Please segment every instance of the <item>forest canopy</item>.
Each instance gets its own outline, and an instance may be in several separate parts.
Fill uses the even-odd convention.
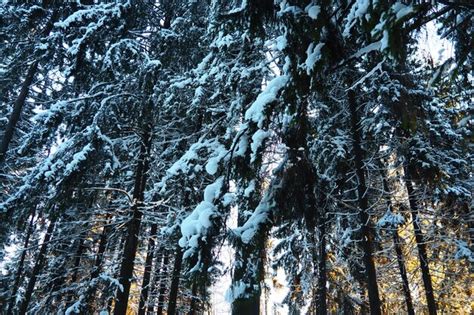
[[[425,1],[379,0],[173,0],[61,1],[0,1],[0,313],[5,314],[249,314],[469,314],[473,312],[474,215],[472,211],[472,137],[474,4],[468,0]]]

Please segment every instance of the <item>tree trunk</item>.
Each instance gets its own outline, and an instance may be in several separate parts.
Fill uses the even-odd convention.
[[[426,298],[428,307],[428,311],[430,315],[434,315],[437,314],[437,310],[429,267],[428,259],[426,249],[423,233],[420,226],[418,217],[419,211],[418,204],[415,199],[413,186],[412,185],[410,173],[408,167],[405,167],[405,174],[407,178],[405,181],[408,194],[410,208],[417,247],[419,255],[420,267],[422,275],[422,279],[424,284]]]
[[[143,278],[142,287],[138,311],[138,315],[144,315],[146,310],[146,306],[148,298],[149,287],[150,281],[150,276],[152,265],[155,248],[155,238],[157,231],[157,225],[155,222],[151,227],[149,241],[147,251],[147,256],[145,262],[145,266]]]
[[[142,214],[140,207],[144,197],[145,186],[149,167],[149,159],[151,147],[151,110],[153,106],[151,100],[145,106],[143,110],[142,118],[146,123],[140,150],[139,159],[136,171],[133,198],[134,203],[131,208],[132,217],[128,224],[127,231],[127,236],[122,254],[122,262],[119,275],[119,281],[122,286],[117,293],[114,311],[114,315],[124,315],[126,314],[131,282],[133,276],[134,262],[137,250],[139,233]]]
[[[247,314],[260,314],[261,279],[263,278],[265,249],[265,234],[261,229],[254,238],[256,244],[241,244],[236,253],[236,264],[233,277],[233,283],[243,281],[250,287],[245,293],[245,296],[241,296],[235,299],[232,303],[232,315]],[[243,216],[239,223],[240,227],[245,222]]]
[[[182,262],[183,252],[179,244],[176,249],[177,250],[175,258],[171,283],[168,304],[168,315],[175,315],[176,313],[177,297],[180,279]]]
[[[71,279],[70,283],[74,284],[77,280],[78,275],[78,271],[80,264],[82,254],[85,248],[84,243],[86,236],[87,235],[81,235],[79,241],[78,247],[74,257],[74,261],[73,274],[71,277]],[[66,308],[68,307],[72,299],[73,294],[69,294],[67,298],[65,304],[66,304]]]
[[[10,299],[9,304],[7,310],[7,314],[12,313],[16,303],[16,296],[19,288],[22,272],[23,272],[24,264],[31,234],[33,230],[33,226],[35,215],[35,209],[33,208],[29,225],[27,231],[23,248],[18,265],[17,272],[16,270],[15,278]]]
[[[82,255],[83,252],[85,248],[84,243],[84,242],[86,235],[82,235],[79,241],[77,251],[74,258],[74,271],[72,276],[71,277],[71,283],[73,283],[77,281],[78,274],[78,270],[79,268]]]
[[[22,85],[20,92],[14,104],[13,110],[8,121],[2,140],[0,147],[0,163],[3,163],[5,161],[7,152],[11,141],[13,137],[16,126],[20,118],[25,101],[29,91],[29,88],[32,83],[38,67],[39,61],[35,60],[30,66],[27,73]]]
[[[99,241],[99,247],[98,247],[96,256],[94,264],[94,268],[91,274],[91,279],[97,278],[99,276],[104,254],[107,244],[107,238],[111,228],[108,224],[111,222],[108,219],[102,231]]]
[[[397,257],[397,261],[399,268],[400,276],[402,280],[402,284],[407,308],[407,313],[410,315],[415,315],[414,309],[411,296],[406,268],[400,239],[398,232],[398,227],[393,227],[393,241]],[[389,194],[389,188],[385,173],[382,171],[383,187],[385,193]],[[387,203],[390,210],[393,214],[393,207],[389,197]]]
[[[163,252],[162,270],[161,273],[163,275],[160,279],[160,283],[159,294],[158,303],[157,314],[162,314],[164,309],[164,303],[167,284],[167,280],[166,276],[167,272],[167,268],[169,261],[169,254],[165,249]]]
[[[363,152],[361,146],[361,137],[359,129],[359,120],[354,90],[349,90],[348,94],[349,102],[349,106],[351,117],[351,122],[353,141],[353,150],[356,169],[356,173],[358,181],[357,190],[358,194],[359,212],[359,217],[362,225],[361,229],[362,235],[362,240],[361,240],[364,253],[363,259],[365,267],[365,271],[367,279],[367,284],[370,308],[370,313],[374,315],[381,314],[381,304],[378,290],[376,270],[373,255],[373,233],[368,212],[368,200],[366,195],[367,191],[363,163]]]
[[[397,256],[397,260],[402,281],[403,289],[405,297],[405,300],[407,308],[407,313],[410,315],[415,315],[414,309],[412,301],[406,269],[400,240],[397,230],[393,230],[393,240]]]
[[[55,224],[55,220],[50,222],[47,230],[42,244],[35,264],[25,292],[25,294],[19,310],[18,314],[22,315],[26,314],[31,297],[36,283],[37,277],[43,267],[44,262],[46,253],[50,239],[51,239]]]
[[[317,315],[327,315],[327,304],[326,300],[327,288],[326,289],[327,281],[326,262],[327,258],[326,247],[326,221],[323,213],[320,221],[321,221],[318,228],[319,232],[319,245],[318,275],[317,298]]]
[[[90,276],[90,281],[99,277],[101,271],[101,267],[105,251],[107,244],[107,238],[110,231],[109,220],[107,220],[105,225],[102,231],[99,241],[99,246],[97,250],[96,256],[93,269]],[[92,313],[94,308],[93,305],[95,299],[96,285],[93,285],[88,288],[85,294],[85,306],[87,314]]]
[[[14,104],[13,110],[10,116],[6,127],[4,133],[0,147],[0,165],[2,165],[6,158],[6,154],[8,150],[10,144],[13,137],[16,126],[19,120],[31,85],[33,81],[37,71],[39,63],[39,60],[35,60],[30,66],[21,87],[20,92]],[[54,25],[54,23],[58,17],[58,11],[56,10],[52,13],[51,17],[42,33],[45,36],[49,35]]]
[[[197,289],[198,285],[195,283],[193,283],[192,288],[192,294],[191,298],[189,314],[187,315],[193,315],[197,314],[198,306],[198,301],[199,303],[197,296]],[[169,313],[168,315],[170,315]]]
[[[162,262],[163,258],[161,253],[165,252],[163,246],[159,246],[161,247],[158,247],[154,256],[156,257],[155,260],[155,266],[153,274],[153,281],[151,281],[150,290],[150,297],[153,300],[148,302],[147,312],[146,312],[148,315],[155,314],[155,308],[156,298],[159,294],[159,289],[160,285]]]

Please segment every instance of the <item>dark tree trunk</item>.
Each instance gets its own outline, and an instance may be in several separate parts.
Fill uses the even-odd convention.
[[[146,310],[146,306],[148,298],[149,287],[150,281],[150,277],[153,259],[155,248],[155,238],[157,231],[157,224],[155,223],[151,225],[149,241],[147,251],[147,256],[145,262],[145,266],[143,278],[142,287],[138,311],[138,315],[144,315]]]
[[[189,315],[193,315],[197,314],[198,306],[198,301],[199,303],[197,296],[197,288],[199,286],[195,283],[193,283],[192,288],[192,293],[190,305]],[[170,315],[169,313],[168,315]]]
[[[78,274],[78,270],[80,265],[81,257],[82,259],[82,254],[85,248],[84,243],[85,238],[86,236],[84,235],[80,238],[78,246],[77,251],[74,258],[74,271],[72,276],[71,277],[71,283],[75,283],[77,280]]]
[[[13,137],[16,126],[20,118],[25,101],[29,91],[29,88],[32,83],[38,67],[39,61],[35,60],[30,66],[27,73],[22,85],[20,92],[14,104],[13,110],[9,118],[2,140],[0,147],[0,164],[4,162],[6,158],[6,154],[8,150],[11,141]]]
[[[397,261],[399,268],[400,276],[402,280],[402,284],[407,308],[407,313],[410,315],[415,315],[414,309],[411,296],[408,279],[407,272],[405,265],[405,262],[402,249],[402,246],[398,232],[398,227],[393,227],[393,241],[397,257]],[[384,192],[389,194],[389,188],[385,173],[382,171],[383,184]],[[393,207],[389,197],[386,198],[388,199],[387,203],[390,210],[393,214]]]
[[[232,304],[232,314],[234,315],[245,314],[260,314],[260,295],[252,295],[252,296],[245,298],[236,299]]]
[[[30,221],[27,231],[23,248],[18,265],[17,272],[16,270],[15,278],[10,299],[9,304],[7,310],[7,314],[12,313],[16,303],[16,296],[19,288],[22,272],[23,272],[24,264],[31,234],[33,230],[33,226],[35,215],[35,211],[33,208]]]
[[[124,315],[126,314],[131,282],[133,275],[134,264],[138,243],[138,239],[142,214],[140,207],[144,197],[145,187],[149,165],[149,161],[151,146],[151,112],[153,105],[150,100],[143,110],[142,118],[146,123],[140,148],[139,159],[136,171],[133,198],[134,203],[131,208],[132,216],[128,224],[127,231],[127,235],[122,254],[122,262],[119,275],[119,280],[123,289],[119,289],[117,293],[114,311],[114,315]]]
[[[0,147],[0,165],[5,161],[7,152],[15,131],[15,129],[19,120],[31,85],[33,81],[37,71],[39,63],[39,60],[35,60],[30,66],[21,87],[20,92],[14,104],[13,110],[10,116],[6,127],[4,133]],[[52,14],[50,19],[46,25],[45,29],[43,31],[43,35],[46,36],[50,33],[58,16],[57,9]]]
[[[51,239],[55,224],[54,220],[50,222],[47,230],[42,244],[35,264],[30,277],[25,293],[24,297],[19,310],[20,315],[26,314],[31,297],[36,283],[37,277],[43,267],[46,253],[50,239]]]
[[[424,284],[426,298],[428,307],[428,311],[430,315],[434,315],[438,313],[437,312],[436,302],[434,297],[434,293],[432,285],[426,248],[423,233],[420,226],[418,217],[419,211],[418,203],[415,199],[414,193],[414,189],[411,182],[410,175],[408,167],[405,167],[405,174],[407,178],[405,181],[407,189],[413,225],[417,247],[419,255],[420,267],[422,275],[422,279]]]
[[[236,265],[234,269],[233,282],[243,281],[250,286],[249,290],[245,292],[245,296],[241,296],[233,300],[231,308],[233,315],[246,314],[260,314],[261,279],[263,278],[265,253],[265,233],[262,228],[254,237],[255,243],[247,244],[241,244],[236,252]],[[242,226],[246,222],[245,217],[239,214],[239,226]],[[250,271],[248,266],[252,266]]]
[[[167,268],[169,261],[169,254],[165,249],[163,252],[163,258],[161,272],[162,276],[160,278],[160,283],[159,294],[158,303],[157,314],[162,314],[164,309],[165,293],[166,295],[167,279],[166,275],[167,273]],[[169,310],[168,313],[169,315]]]
[[[176,315],[177,297],[178,291],[181,272],[183,252],[179,244],[176,249],[176,254],[174,262],[173,272],[172,276],[169,296],[168,307],[168,315]]]
[[[327,315],[326,288],[327,281],[326,264],[327,255],[325,247],[326,245],[326,225],[325,214],[318,207],[324,205],[322,194],[318,196],[320,201],[319,203],[316,201],[314,189],[314,183],[310,182],[306,194],[308,194],[309,200],[308,204],[310,205],[305,212],[305,218],[309,237],[313,245],[312,256],[314,266],[314,277],[317,281],[316,293],[311,304],[312,306],[311,311],[318,315]],[[307,177],[311,178],[315,178],[314,174]],[[319,238],[315,237],[318,232]]]
[[[107,238],[110,231],[109,220],[107,220],[99,239],[99,244],[96,255],[93,268],[90,277],[91,281],[99,277],[101,269],[103,258],[107,244]],[[86,314],[93,313],[93,305],[95,297],[96,285],[91,285],[87,290],[85,294]]]
[[[78,275],[78,271],[83,251],[85,250],[84,241],[86,236],[81,234],[77,250],[75,254],[74,261],[73,274],[71,277],[71,282],[72,284],[76,282],[77,280]],[[66,304],[68,307],[70,303],[73,295],[71,294],[67,296]]]
[[[107,244],[107,241],[108,235],[110,231],[109,221],[107,221],[106,225],[103,229],[99,240],[99,247],[98,247],[96,256],[94,264],[94,268],[91,274],[91,279],[97,278],[99,276],[103,259],[103,258]]]
[[[368,207],[367,190],[363,162],[363,157],[364,155],[361,146],[361,137],[359,129],[359,119],[357,111],[357,106],[354,90],[349,90],[348,94],[349,102],[349,106],[351,117],[351,123],[353,142],[353,151],[356,169],[356,173],[358,181],[357,190],[358,194],[359,212],[359,218],[362,225],[361,229],[362,235],[362,239],[361,241],[364,254],[363,258],[365,269],[369,299],[370,309],[370,314],[381,314],[381,304],[378,290],[375,263],[373,257],[373,233],[368,212],[367,213]]]
[[[326,300],[327,288],[326,289],[327,279],[326,262],[327,258],[326,245],[326,221],[322,213],[318,231],[319,229],[319,240],[318,275],[317,298],[317,315],[327,315],[327,304]]]
[[[162,260],[163,256],[162,253],[164,252],[164,248],[162,246],[158,247],[157,247],[155,255],[155,266],[153,274],[153,281],[151,281],[150,290],[150,297],[153,300],[148,302],[147,312],[146,313],[150,315],[155,313],[155,308],[156,298],[159,294],[159,284],[161,277]]]
[[[402,281],[403,289],[405,297],[405,300],[407,308],[407,313],[410,315],[415,315],[414,309],[411,296],[409,285],[405,263],[400,240],[397,230],[393,230],[393,240],[397,256],[397,260]]]

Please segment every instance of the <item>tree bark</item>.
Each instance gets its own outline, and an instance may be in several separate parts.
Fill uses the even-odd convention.
[[[159,284],[161,278],[162,258],[164,250],[163,246],[161,246],[156,248],[155,259],[155,265],[153,275],[153,281],[151,281],[150,290],[150,298],[152,298],[152,301],[150,301],[149,300],[146,314],[151,315],[151,314],[155,314],[155,308],[156,298],[159,294]]]
[[[84,243],[86,236],[87,235],[81,235],[79,241],[78,247],[74,257],[74,261],[73,274],[71,277],[71,279],[70,283],[75,283],[77,280],[78,275],[78,271],[80,264],[82,254],[85,248]],[[66,300],[66,307],[68,307],[71,302],[72,298],[73,295],[69,294]]]
[[[319,239],[318,275],[317,298],[317,315],[327,315],[327,304],[326,300],[327,288],[326,289],[327,279],[326,262],[327,258],[326,245],[326,220],[323,213],[318,228],[320,236]]]
[[[6,127],[4,133],[0,147],[0,165],[2,165],[6,158],[6,154],[14,134],[17,125],[19,120],[28,94],[32,83],[37,72],[39,60],[35,60],[30,66],[21,87],[20,92],[14,104],[13,110],[10,116]],[[56,10],[52,13],[51,17],[42,33],[46,36],[50,33],[58,16],[58,11]]]
[[[403,289],[405,297],[405,300],[407,308],[407,313],[410,315],[415,315],[414,309],[411,296],[409,285],[405,263],[400,240],[397,230],[393,230],[393,240],[397,256],[397,260],[402,281]]]
[[[138,315],[144,315],[146,310],[146,306],[148,298],[149,287],[150,281],[150,277],[153,259],[155,248],[155,238],[157,231],[157,224],[155,223],[151,225],[149,241],[147,251],[147,256],[145,262],[145,266],[143,278],[142,287],[139,304]]]
[[[103,258],[107,244],[107,238],[110,231],[109,220],[107,220],[99,239],[99,246],[97,250],[96,257],[94,262],[94,266],[90,276],[90,281],[99,277],[101,269]],[[90,285],[86,292],[84,300],[85,300],[85,306],[87,314],[93,313],[93,306],[95,295],[96,289],[96,285]]]
[[[50,222],[47,230],[42,244],[35,264],[25,292],[24,298],[19,310],[18,314],[22,315],[26,314],[31,297],[36,283],[37,277],[43,267],[46,253],[50,239],[51,239],[55,224],[55,220]]]
[[[168,315],[176,315],[177,295],[178,291],[181,272],[183,252],[179,244],[176,249],[176,255],[175,257],[173,271],[168,303]]]
[[[421,273],[422,273],[422,278],[424,285],[429,314],[433,315],[437,314],[437,308],[432,285],[427,254],[426,247],[422,230],[420,225],[418,216],[419,214],[419,207],[414,195],[414,189],[411,180],[410,172],[407,166],[404,169],[406,177],[407,177],[405,181],[408,194],[410,208],[415,236],[419,257]]]
[[[38,68],[39,61],[35,60],[30,66],[27,73],[22,85],[20,92],[14,104],[13,110],[9,118],[2,140],[0,147],[0,163],[4,162],[6,158],[6,154],[8,150],[11,141],[13,137],[16,126],[20,118],[25,101],[28,94],[30,85],[32,84],[33,80]]]
[[[167,272],[167,268],[169,261],[169,254],[165,249],[163,252],[162,270],[161,273],[163,275],[160,279],[160,283],[159,294],[158,303],[157,314],[162,314],[164,309],[164,303],[167,284],[167,280],[166,276]]]
[[[74,271],[72,276],[71,277],[71,283],[73,283],[77,281],[78,274],[78,270],[80,265],[81,257],[82,259],[82,254],[85,248],[84,243],[86,235],[82,235],[79,241],[78,247],[74,259]]]
[[[198,307],[198,301],[199,303],[197,296],[197,288],[199,286],[195,283],[193,283],[192,288],[192,294],[190,303],[190,307],[189,314],[187,315],[194,315],[197,313]],[[169,313],[168,315],[170,315]]]
[[[400,276],[402,280],[402,285],[405,298],[405,302],[407,307],[407,313],[410,315],[415,315],[414,309],[411,296],[408,279],[403,252],[401,245],[402,245],[400,239],[398,232],[398,227],[393,227],[392,238],[393,236],[393,241],[397,257],[397,261],[399,268]],[[383,188],[385,193],[389,194],[389,188],[386,176],[384,172],[382,171]],[[393,207],[389,197],[387,203],[390,210],[393,214]]]
[[[236,298],[234,300],[231,307],[233,315],[246,314],[260,314],[261,279],[263,278],[265,249],[265,232],[261,230],[254,236],[255,243],[249,244],[240,244],[240,245],[236,252],[236,264],[234,270],[233,279],[233,283],[242,281],[247,284],[248,288],[244,295]],[[245,222],[245,218],[239,214],[239,226],[242,226]]]
[[[122,286],[117,293],[114,311],[114,315],[124,315],[126,314],[131,282],[133,275],[134,264],[138,243],[138,239],[142,215],[140,206],[143,201],[148,169],[149,169],[149,159],[151,148],[151,110],[153,106],[150,99],[143,110],[142,118],[146,123],[140,148],[139,160],[136,171],[133,198],[134,203],[131,208],[132,217],[128,224],[127,231],[127,235],[122,254],[122,262],[119,275],[119,281]]]
[[[361,137],[359,129],[359,119],[357,111],[357,106],[354,90],[349,90],[348,94],[349,102],[349,106],[351,117],[351,123],[353,142],[353,150],[356,169],[356,173],[358,181],[357,187],[359,208],[359,218],[362,225],[361,229],[362,235],[362,246],[364,253],[363,259],[365,267],[370,308],[370,314],[377,315],[381,314],[381,304],[378,290],[377,279],[375,264],[373,257],[373,233],[368,212],[368,199],[366,194],[367,192],[363,162],[363,152],[361,146]]]
[[[7,314],[12,313],[16,303],[16,296],[19,288],[21,277],[23,271],[25,258],[26,258],[27,249],[29,245],[29,241],[33,230],[33,226],[35,215],[35,209],[33,209],[31,215],[30,222],[27,231],[23,248],[18,265],[17,272],[16,270],[15,278],[10,299],[9,304],[7,308]]]

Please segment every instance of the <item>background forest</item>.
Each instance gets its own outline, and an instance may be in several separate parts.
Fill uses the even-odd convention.
[[[386,0],[196,0],[46,1],[0,1],[0,309],[3,314],[319,314],[471,314],[473,310],[474,215],[472,211],[472,184],[473,24],[474,4],[470,0],[404,1]],[[449,48],[443,52],[430,51],[434,38]],[[216,295],[226,300],[227,308],[216,308]],[[277,290],[284,291],[284,299],[275,299]]]

